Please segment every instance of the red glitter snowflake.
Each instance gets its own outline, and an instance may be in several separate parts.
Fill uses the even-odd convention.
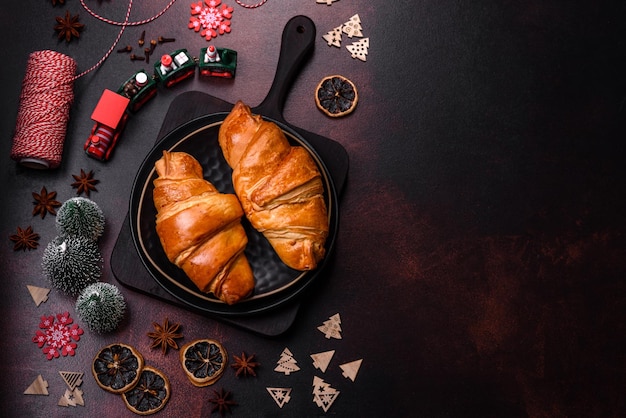
[[[79,341],[84,331],[76,324],[71,325],[74,321],[69,315],[69,311],[56,315],[58,322],[55,323],[55,316],[42,316],[39,327],[45,331],[38,330],[32,340],[46,354],[48,361],[53,358],[57,358],[61,355],[65,356],[69,355],[74,356],[77,345],[74,341]]]
[[[233,8],[223,4],[219,7],[222,0],[205,0],[191,4],[191,16],[189,21],[188,28],[197,32],[208,41],[216,37],[225,33],[230,33],[231,29],[230,27]]]

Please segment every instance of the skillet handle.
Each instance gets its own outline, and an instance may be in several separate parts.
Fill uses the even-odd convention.
[[[283,111],[287,93],[307,56],[313,50],[316,33],[316,29],[312,20],[306,16],[300,15],[290,19],[285,26],[282,36],[281,46],[277,68],[273,82],[267,95],[260,105],[254,109],[255,113],[261,114],[283,122],[284,122]]]

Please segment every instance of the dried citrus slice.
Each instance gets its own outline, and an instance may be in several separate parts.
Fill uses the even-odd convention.
[[[144,365],[144,360],[141,354],[133,347],[129,345],[121,343],[115,343],[104,347],[96,355],[92,364],[92,373],[98,385],[102,388],[113,393],[122,393],[134,387],[140,377],[140,373]]]
[[[217,341],[209,339],[199,339],[190,342],[183,347],[180,352],[180,358],[183,369],[188,378],[195,386],[202,387],[210,385],[216,382],[222,376],[227,364],[227,353],[223,346]]]
[[[338,117],[346,115],[352,112],[356,107],[358,100],[358,93],[355,85],[348,79],[340,75],[333,75],[325,77],[321,80],[316,89],[315,99],[317,107],[328,116],[333,117]]]
[[[162,409],[166,404],[170,397],[171,392],[169,380],[165,374],[159,370],[150,366],[145,366],[141,372],[137,383],[133,388],[121,394],[128,409],[139,415],[147,415],[155,413]]]

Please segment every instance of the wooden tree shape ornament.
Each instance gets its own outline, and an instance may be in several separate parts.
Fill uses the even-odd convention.
[[[353,15],[348,21],[344,23],[342,29],[345,34],[350,38],[355,37],[363,37],[361,22],[358,14]]]
[[[281,373],[288,375],[293,372],[300,370],[299,366],[297,366],[297,362],[294,358],[293,355],[288,348],[285,348],[281,354],[280,359],[278,360],[276,368],[274,370]]]
[[[332,404],[333,404],[340,392],[330,386],[330,384],[324,382],[320,377],[314,376],[313,383],[313,392],[314,397],[313,399],[314,403],[325,411],[326,413]]]
[[[68,389],[66,389],[64,394],[61,397],[58,402],[58,406],[69,407],[69,406],[76,407],[77,405],[84,406],[83,392],[79,388],[75,388],[75,389],[71,391]]]
[[[283,406],[290,401],[290,395],[292,388],[284,388],[268,387],[267,390],[281,410]]]
[[[59,371],[59,373],[68,387],[70,391],[72,391],[83,383],[82,378],[84,374],[81,372],[77,372]]]
[[[313,360],[313,366],[320,370],[324,373],[326,370],[335,352],[335,350],[334,350],[313,354],[310,356]]]
[[[331,6],[333,2],[337,1],[339,0],[316,0],[316,3],[320,4],[324,4],[324,3],[328,5],[329,6]]]
[[[348,378],[354,382],[359,370],[362,363],[362,359],[360,359],[352,362],[346,363],[343,364],[339,366],[341,369],[343,373],[342,374],[344,377]]]
[[[327,339],[333,338],[338,339],[342,339],[341,332],[341,325],[340,327],[341,322],[340,315],[337,313],[329,318],[327,321],[324,321],[323,325],[319,326],[317,329],[323,333]]]
[[[338,26],[325,34],[325,35],[322,36],[329,46],[341,47],[342,35],[342,26]]]
[[[22,393],[30,395],[49,395],[47,388],[48,388],[48,382],[40,375],[36,376],[38,377],[31,383],[31,385]]]
[[[50,291],[50,289],[34,286],[30,285],[26,285],[32,298],[36,305],[37,306],[39,306],[42,302],[46,302],[48,299],[48,295]]]
[[[369,38],[365,38],[359,41],[358,41],[346,46],[346,47],[351,53],[352,58],[355,58],[365,62],[367,58],[369,45]]]

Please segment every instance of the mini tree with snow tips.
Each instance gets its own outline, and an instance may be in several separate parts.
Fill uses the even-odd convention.
[[[86,287],[79,296],[76,303],[76,311],[80,319],[87,324],[90,330],[100,334],[110,332],[116,329],[123,318],[126,310],[126,303],[123,296],[117,287],[111,284],[101,282],[97,282]]]
[[[102,272],[103,259],[96,242],[84,237],[58,237],[48,244],[44,252],[42,260],[42,266],[44,274],[55,288],[67,294],[74,296],[78,294],[87,286],[98,281]]]
[[[105,225],[105,218],[101,209],[95,202],[87,198],[81,197],[75,197],[64,202],[57,212],[56,221],[57,231],[61,237],[83,237],[95,241],[103,234]]]

